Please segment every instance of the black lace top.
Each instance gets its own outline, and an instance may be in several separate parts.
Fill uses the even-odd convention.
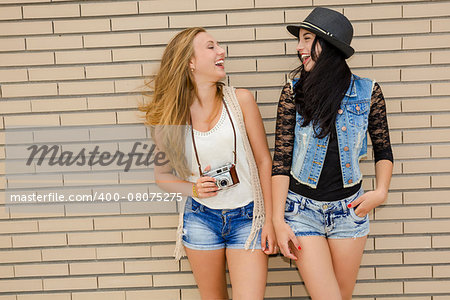
[[[350,196],[359,190],[361,183],[349,188],[343,188],[339,157],[337,138],[335,137],[330,139],[321,175],[316,190],[300,183],[292,177],[290,180],[290,189],[295,192],[309,198],[321,201],[330,201],[342,199]],[[296,112],[294,96],[289,82],[284,87],[279,100],[277,115],[275,138],[275,147],[272,171],[272,175],[290,175],[294,142],[294,135],[296,120]],[[368,122],[368,130],[372,143],[375,158],[375,162],[383,159],[393,161],[392,151],[390,142],[389,131],[386,114],[386,109],[385,100],[379,85],[375,83],[371,99],[371,104]]]

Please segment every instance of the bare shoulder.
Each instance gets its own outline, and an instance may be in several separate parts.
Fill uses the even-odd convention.
[[[245,108],[255,104],[255,100],[253,95],[249,90],[245,89],[236,89],[236,96],[239,103],[242,109],[246,109]]]

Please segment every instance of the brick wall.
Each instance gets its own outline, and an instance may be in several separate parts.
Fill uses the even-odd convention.
[[[352,44],[357,53],[348,61],[354,73],[376,79],[380,84],[386,97],[394,154],[396,159],[390,193],[386,203],[371,213],[371,229],[355,291],[355,299],[412,300],[450,300],[450,1],[342,0],[163,0],[141,1],[1,0],[0,5],[0,138],[1,201],[0,212],[0,300],[68,300],[101,299],[116,300],[171,299],[186,300],[199,298],[187,259],[177,263],[172,258],[177,220],[174,203],[141,203],[111,200],[108,204],[66,203],[8,205],[8,192],[58,192],[64,194],[120,193],[160,191],[153,185],[151,168],[138,168],[125,173],[121,168],[76,166],[63,170],[53,167],[20,165],[21,145],[28,143],[58,143],[65,149],[79,149],[83,143],[100,145],[111,150],[128,149],[131,142],[148,140],[148,132],[141,124],[136,108],[145,76],[154,73],[165,45],[174,33],[190,26],[203,26],[223,44],[227,53],[227,84],[250,89],[255,95],[264,119],[269,145],[273,147],[277,101],[287,73],[298,63],[295,53],[296,41],[285,31],[285,24],[301,21],[314,6],[323,5],[342,12],[353,22],[356,33]],[[306,299],[306,291],[292,263],[278,256],[270,258],[266,298],[281,299],[285,298]],[[365,190],[374,187],[373,160],[362,162]]]

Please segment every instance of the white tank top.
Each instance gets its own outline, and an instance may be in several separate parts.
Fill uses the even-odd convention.
[[[194,130],[195,141],[198,155],[203,171],[206,166],[210,165],[212,170],[229,163],[233,163],[234,159],[233,153],[234,149],[234,136],[232,126],[224,105],[222,103],[222,112],[219,120],[215,126],[208,132],[202,132]],[[250,173],[245,151],[242,140],[242,137],[237,125],[235,118],[232,116],[233,121],[236,132],[236,150],[237,154],[236,161],[236,170],[240,182],[235,186],[219,191],[217,195],[209,198],[193,198],[198,202],[212,209],[232,209],[244,206],[250,203],[253,199],[252,191],[250,183]],[[194,151],[190,130],[190,126],[188,126],[188,131],[186,135],[186,149],[191,151],[191,159],[187,161],[193,175],[189,177],[188,181],[195,182],[200,177],[199,173],[198,166]]]

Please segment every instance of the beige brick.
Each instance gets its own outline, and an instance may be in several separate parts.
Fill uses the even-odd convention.
[[[42,260],[44,261],[77,260],[96,259],[96,253],[95,248],[88,248],[84,247],[82,248],[62,248],[46,249],[42,249]]]
[[[373,51],[400,50],[402,45],[402,39],[399,37],[380,37],[360,38],[356,37],[352,42],[352,47],[357,51]]]
[[[403,286],[402,282],[374,282],[372,283],[357,283],[354,290],[353,294],[356,295],[367,295],[389,294],[399,294],[403,293]]]
[[[22,264],[14,266],[15,276],[18,277],[32,277],[37,276],[41,277],[50,276],[62,276],[69,275],[68,269],[68,265],[65,263],[59,263],[55,264]]]
[[[404,233],[428,233],[426,234],[433,233],[445,233],[449,232],[450,225],[450,221],[448,220],[441,220],[437,219],[439,220],[419,221],[409,222],[405,222],[404,227]]]
[[[38,68],[28,69],[30,81],[53,80],[61,80],[78,79],[82,79],[85,77],[84,72],[84,67],[63,67],[61,68]]]
[[[113,31],[128,30],[153,29],[168,28],[168,16],[134,16],[129,18],[113,18],[111,21]],[[163,34],[167,32],[152,32],[148,35],[158,34],[162,33]],[[175,34],[171,33],[171,37]]]
[[[242,75],[238,74],[230,76],[230,86],[237,86],[245,88],[259,87],[270,86],[281,86],[284,81],[284,74],[280,73],[271,73],[269,74],[263,74],[255,75],[257,74]]]
[[[78,82],[61,82],[57,85],[59,85],[59,95],[76,95],[89,94],[93,94],[114,93],[114,85],[112,81],[80,81]]]
[[[129,111],[127,112],[117,112],[117,124],[140,124],[142,123],[142,119],[137,111]]]
[[[385,297],[381,298],[384,300],[431,300],[431,296],[420,296],[416,297],[412,296],[407,296],[405,297],[389,297],[385,298]],[[374,2],[377,1],[386,1],[384,0],[374,0]],[[394,0],[396,1],[398,0]]]
[[[3,97],[19,97],[40,96],[48,96],[57,94],[57,89],[55,83],[42,83],[40,84],[24,84],[4,85],[3,84],[1,88]]]
[[[267,283],[275,283],[290,282],[288,281],[295,282],[300,282],[302,281],[298,271],[296,270],[288,270],[286,271],[272,271],[268,273],[267,279]]]
[[[406,97],[421,96],[426,96],[430,95],[430,84],[421,84],[413,83],[415,84],[407,83],[403,83],[401,84],[383,84],[383,93],[386,98]]]
[[[434,188],[437,188],[450,187],[450,176],[445,175],[443,176],[432,176],[431,180],[432,182],[431,186]]]
[[[4,6],[0,11],[0,20],[9,20],[20,19],[22,18],[22,14],[21,7],[19,6]]]
[[[118,15],[133,14],[137,14],[138,12],[137,2],[126,2],[117,1],[113,2],[108,2],[106,6],[104,3],[93,3],[81,4],[81,16],[105,16]]]
[[[417,206],[409,207],[392,207],[386,206],[384,207],[380,207],[375,209],[375,219],[378,220],[402,219],[410,219],[431,218],[431,211],[430,207],[421,207]]]
[[[132,93],[141,92],[148,89],[145,85],[145,79],[141,78],[137,79],[126,79],[122,80],[120,79],[116,79],[114,83],[116,93],[122,93],[120,92],[128,93]]]
[[[253,0],[231,0],[224,2],[226,1],[216,0],[198,0],[197,3],[197,10],[199,11],[210,10],[238,9],[253,8]]]
[[[40,220],[38,221],[39,225],[39,231],[42,232],[74,231],[93,230],[93,222],[92,218],[69,218],[67,219],[54,219]]]
[[[1,102],[0,103],[0,110],[3,114],[14,113],[18,113],[31,112],[31,108],[30,101],[3,101]]]
[[[8,128],[23,128],[27,127],[46,126],[59,126],[59,115],[45,115],[45,118],[39,118],[35,115],[22,115],[20,116],[8,116],[4,117],[5,126]]]
[[[178,215],[155,215],[150,217],[151,228],[168,228],[172,227],[174,228],[178,226],[178,219],[179,219]]]
[[[202,27],[219,26],[226,26],[226,14],[202,14],[200,15],[196,15],[196,17],[192,19],[192,15],[179,15],[169,16],[169,23],[171,28],[180,28],[200,26]]]
[[[429,68],[429,67],[424,68],[423,66],[419,68],[408,68],[402,70],[402,81],[410,81],[433,80],[444,80],[448,78],[448,74],[450,71],[450,67],[433,67]]]
[[[83,42],[81,36],[53,36],[51,37],[39,37],[27,38],[26,41],[27,46],[27,50],[37,50],[70,49],[83,48]]]
[[[8,82],[27,81],[28,79],[27,70],[25,69],[8,69],[4,70],[0,70],[0,82]]]
[[[92,289],[97,289],[97,277],[72,277],[70,278],[61,278],[43,279],[43,284],[44,290],[63,290]]]
[[[276,10],[274,11],[258,11],[246,12],[228,13],[227,18],[228,25],[244,25],[265,24],[272,24],[283,23],[284,19],[284,12],[281,10]]]
[[[10,263],[31,262],[37,262],[41,261],[41,251],[39,250],[15,250],[13,251],[4,251],[0,252],[0,261],[3,263]]]
[[[432,239],[432,248],[446,248],[450,247],[450,236],[446,235],[448,236],[433,236]],[[447,210],[448,212],[448,207]]]
[[[385,6],[370,6],[370,15],[367,14],[367,9],[369,8],[363,6],[359,7],[352,7],[344,8],[344,15],[351,20],[377,19],[378,20],[383,19],[402,18],[402,5],[387,5]]]
[[[264,42],[260,43],[247,43],[233,44],[228,46],[229,52],[229,57],[238,56],[257,56],[274,55],[278,54],[280,55],[284,54],[284,44],[281,42]]]
[[[140,45],[139,33],[110,33],[108,34],[102,34],[90,35],[84,36],[84,48],[107,47],[133,46]]]
[[[403,18],[427,17],[448,16],[448,12],[450,9],[450,3],[428,3],[424,4],[403,5]]]
[[[14,266],[10,265],[12,266],[1,266],[0,269],[0,278],[10,278],[14,277]],[[15,297],[14,299],[10,299],[12,300],[16,300]],[[2,298],[0,298],[0,300],[2,300]]]
[[[0,248],[11,248],[12,246],[12,237],[10,236],[0,236]],[[1,271],[0,273],[1,274]],[[1,278],[1,275],[0,276]]]
[[[361,54],[357,53],[347,60],[347,62],[350,67],[350,68],[363,67],[371,67],[372,65],[372,54]]]
[[[446,172],[450,172],[450,160],[438,159],[434,159],[432,160],[419,160],[409,161],[403,162],[403,167],[404,173],[423,173]]]
[[[437,51],[431,53],[431,63],[433,64],[450,63],[450,51]]]
[[[285,25],[281,26],[277,25],[278,26],[268,26],[256,28],[256,40],[282,40],[291,39],[292,35],[291,36],[287,30]]]
[[[409,192],[409,191],[404,192],[404,203],[407,204],[419,204],[442,203],[448,203],[447,199],[449,199],[450,195],[450,191],[434,191],[430,190],[432,191],[427,191],[421,192],[413,191]]]
[[[314,0],[314,4],[317,5],[323,6],[330,5],[334,5],[353,4],[360,4],[371,3],[371,1],[369,0]],[[342,12],[341,10],[340,12]]]
[[[312,4],[310,0],[297,1],[293,0],[281,0],[274,2],[276,1],[264,0],[255,0],[255,7],[258,8],[262,8],[281,7],[283,8],[288,7],[309,6]]]
[[[174,272],[179,271],[179,266],[177,261],[171,260],[160,260],[144,261],[141,260],[137,261],[125,261],[125,273],[137,273],[160,272]]]
[[[121,216],[119,217],[102,217],[94,218],[94,224],[95,230],[123,229],[149,228],[149,218],[144,216],[142,217],[138,216],[134,217],[125,217]]]
[[[403,37],[403,45],[402,49],[419,49],[448,48],[450,45],[450,40],[446,38],[445,39],[446,35],[426,35],[422,36],[407,36]]]
[[[155,287],[174,286],[178,286],[195,285],[196,283],[194,278],[192,274],[161,274],[159,275],[154,275],[153,278],[153,284]]]
[[[2,43],[0,45],[0,52],[5,51],[10,51],[25,50],[25,39],[21,38],[10,38],[6,39],[2,39]]]
[[[392,150],[393,150],[394,157],[397,159],[404,159],[423,158],[428,158],[431,156],[430,152],[430,146],[428,145],[413,146],[407,145],[403,146],[399,145],[400,146],[394,146]]]
[[[169,13],[184,11],[196,11],[196,5],[195,0],[175,1],[160,1],[146,0],[144,1],[139,1],[139,13],[152,13],[171,12]]]
[[[42,289],[42,281],[39,279],[31,279],[19,280],[15,279],[13,280],[4,280],[0,281],[0,290],[3,292],[9,292],[30,291],[41,291]]]
[[[432,32],[448,32],[450,29],[450,19],[437,19],[435,20],[431,20],[431,24]]]
[[[275,121],[264,121],[264,127],[266,134],[271,134],[275,133]]]
[[[224,29],[222,28],[212,28],[208,29],[208,33],[209,33],[220,43],[232,41],[251,41],[255,40],[255,30],[252,28],[248,28],[242,27],[236,28],[228,27]],[[226,47],[225,45],[221,45],[222,47]]]
[[[84,51],[72,51],[56,52],[55,54],[56,60],[56,64],[76,64],[78,63],[82,64],[89,63],[93,63],[112,62],[112,56],[110,50],[86,50]]]
[[[430,63],[430,52],[421,52],[418,56],[418,53],[403,52],[387,53],[373,53],[373,66],[398,66],[419,65],[426,65]]]
[[[72,293],[72,299],[70,300],[125,300],[125,291],[102,291],[100,292],[88,292]]]
[[[371,222],[370,225],[370,234],[371,236],[378,235],[383,235],[390,234],[388,235],[397,234],[403,234],[403,223],[399,222]]]
[[[82,245],[103,244],[108,244],[121,243],[122,239],[121,232],[87,232],[83,233],[68,233],[68,245]]]
[[[267,286],[265,292],[265,296],[264,294],[265,299],[268,298],[291,297],[290,296],[290,287],[288,286]]]
[[[28,294],[30,295],[24,294],[18,294],[17,296],[17,300],[71,300],[71,296],[70,293],[53,293],[49,294]]]
[[[412,189],[429,188],[430,186],[430,177],[428,176],[406,176],[404,177],[393,177],[391,181],[390,187],[392,190],[399,189]]]
[[[433,115],[432,118],[432,126],[435,127],[449,127],[450,125],[450,115],[446,114],[448,115]]]
[[[78,20],[58,20],[54,21],[54,29],[55,33],[77,33],[98,32],[111,31],[110,24],[110,19],[80,19]],[[102,4],[104,9],[110,6]]]
[[[255,72],[256,70],[256,60],[254,59],[229,59],[225,61],[225,69],[228,74],[234,73],[247,72]]]
[[[293,297],[309,297],[309,293],[307,291],[305,286],[303,285],[292,285],[291,288],[292,292],[291,292]]]
[[[450,280],[445,280],[447,281],[410,281],[404,282],[404,287],[405,293],[450,293]]]
[[[129,95],[125,96],[118,96],[96,97],[88,97],[88,108],[96,110],[97,109],[103,109],[126,108],[136,108],[139,102],[142,98],[138,95]]]
[[[72,17],[79,17],[80,13],[79,4],[63,4],[61,5],[41,5],[23,6],[23,16],[25,19],[30,18],[49,18]]]
[[[61,125],[64,126],[87,125],[95,125],[116,124],[116,117],[115,112],[100,112],[96,113],[88,112],[90,113],[85,113],[63,114],[61,116]]]
[[[173,257],[175,245],[173,244],[169,245],[158,245],[152,246],[152,250],[151,248],[152,253],[152,257]]]
[[[431,248],[431,237],[427,236],[428,237],[388,237],[384,238],[380,237],[375,238],[375,247],[377,250],[396,249],[414,249],[427,248]]]
[[[176,236],[176,230],[163,230],[157,229],[159,230],[146,230],[124,231],[123,234],[123,239],[124,243],[131,243],[154,242],[175,242]]]
[[[361,77],[374,78],[377,82],[381,83],[388,82],[396,82],[400,81],[400,69],[375,69],[371,68],[369,69],[361,69],[355,70],[355,74]]]
[[[159,289],[155,290],[142,290],[130,291],[126,291],[126,299],[129,300],[155,299],[162,299],[179,300],[180,298],[180,290],[176,289],[165,290],[163,289]],[[184,298],[183,296],[183,300],[187,300]]]
[[[298,58],[291,57],[279,58],[272,58],[268,57],[270,58],[259,58],[257,61],[257,65],[258,71],[280,71],[289,72],[299,66]]]
[[[446,96],[450,94],[450,84],[448,83],[432,83],[431,88],[431,94],[433,95],[437,95]]]
[[[154,60],[160,60],[164,50],[164,47],[139,47],[138,49],[132,48],[134,49],[116,49],[112,50],[113,60],[114,62],[125,61],[131,61]]]
[[[450,129],[437,129],[431,130],[426,130],[403,131],[403,137],[404,143],[420,143],[441,142],[447,142],[450,138]]]
[[[58,246],[62,246],[67,244],[66,238],[66,234],[39,234],[35,235],[25,235],[13,236],[13,247],[17,248],[18,247],[35,247]]]
[[[39,100],[31,100],[31,110],[34,112],[39,112],[62,111],[84,110],[87,108],[86,99],[84,98],[62,98],[64,99],[46,100],[45,99]]]
[[[135,275],[133,276],[128,275],[124,276],[98,276],[98,284],[99,288],[114,288],[135,287],[147,287],[152,286],[152,275]]]
[[[150,257],[151,250],[149,246],[123,246],[119,247],[102,247],[97,249],[97,259],[103,259],[124,258],[135,258],[142,257],[146,258]]]
[[[411,33],[413,34],[422,33],[426,33],[430,32],[430,20],[402,20],[400,21],[378,22],[373,22],[373,31],[374,35],[379,35],[402,34],[407,34]]]
[[[71,275],[103,274],[110,274],[123,273],[124,268],[123,267],[123,262],[117,261],[108,261],[106,262],[97,262],[75,263],[70,263],[69,266]]]
[[[450,153],[450,145],[432,145],[431,148],[432,157],[441,157],[443,158],[448,157],[448,153]]]
[[[442,277],[450,277],[450,266],[445,265],[443,266],[433,266],[433,277],[439,278]]]
[[[364,280],[375,279],[375,273],[374,268],[370,268],[364,267],[362,268],[360,268],[358,273],[357,280]]]
[[[285,22],[287,23],[298,24],[299,22],[304,20],[312,10],[313,9],[290,9],[285,11]],[[343,10],[339,11],[342,12],[342,11]]]
[[[118,65],[96,66],[86,66],[86,78],[90,79],[93,78],[99,78],[128,77],[132,77],[141,76],[141,64],[133,64],[131,65]]]
[[[52,22],[50,21],[26,22],[22,21],[20,22],[12,22],[2,23],[0,30],[0,36],[17,35],[22,35],[43,34],[49,34],[53,33]]]

